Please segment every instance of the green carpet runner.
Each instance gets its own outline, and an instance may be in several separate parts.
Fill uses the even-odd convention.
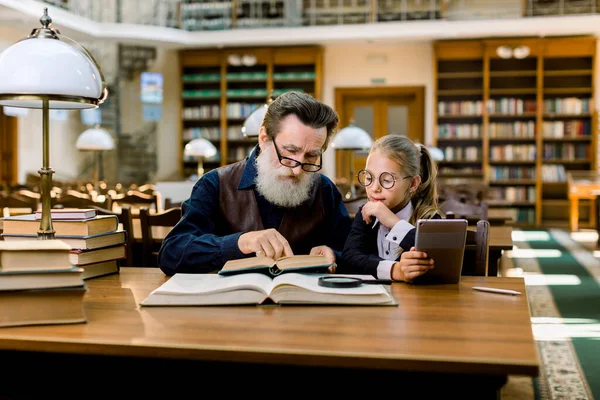
[[[591,252],[573,240],[567,232],[556,230],[545,231],[515,230],[513,237],[516,249],[513,253],[513,260],[515,267],[523,269],[526,282],[532,317],[532,326],[538,347],[542,366],[540,377],[534,380],[537,399],[600,399],[600,263]]]

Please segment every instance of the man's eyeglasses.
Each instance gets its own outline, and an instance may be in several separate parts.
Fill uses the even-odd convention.
[[[315,172],[319,171],[322,167],[322,152],[320,155],[320,159],[319,164],[305,163],[295,160],[291,158],[285,157],[281,155],[275,142],[275,140],[273,137],[273,143],[280,163],[284,166],[290,168],[294,168],[300,165],[304,171],[311,172]]]
[[[379,176],[378,180],[382,188],[386,189],[390,189],[394,186],[396,181],[405,179],[412,178],[412,176],[407,176],[400,178],[395,178],[392,173],[386,172],[382,172]],[[362,170],[358,172],[357,177],[359,182],[362,186],[367,187],[373,183],[374,179],[372,173],[367,170]]]

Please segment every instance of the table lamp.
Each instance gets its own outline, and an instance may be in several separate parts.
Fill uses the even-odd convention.
[[[215,146],[209,141],[203,138],[198,138],[186,143],[184,151],[184,156],[188,157],[190,156],[197,157],[198,161],[197,173],[199,178],[203,175],[204,171],[203,164],[203,159],[212,157],[217,154],[217,150]]]
[[[76,148],[81,151],[91,151],[96,152],[94,171],[94,188],[97,194],[98,192],[98,183],[100,178],[102,158],[103,151],[114,149],[115,145],[114,141],[109,132],[98,126],[94,126],[96,127],[88,129],[80,134],[76,142]]]
[[[244,137],[257,137],[263,122],[263,120],[268,108],[268,104],[264,104],[255,110],[248,116],[244,122],[242,129],[242,133]]]
[[[345,195],[345,199],[352,199],[356,197],[356,189],[353,182],[354,174],[355,150],[365,150],[369,149],[373,142],[372,138],[366,131],[355,125],[352,121],[348,126],[342,129],[336,134],[331,143],[331,147],[337,150],[350,150],[350,164],[348,174],[349,191]]]
[[[61,35],[57,29],[50,28],[52,21],[48,14],[48,10],[44,7],[44,12],[40,20],[42,27],[33,30],[29,36],[15,43],[0,53],[0,105],[25,108],[42,109],[42,143],[43,165],[39,172],[41,179],[41,192],[42,216],[37,234],[39,240],[55,239],[55,232],[52,226],[51,214],[51,197],[50,193],[53,171],[49,165],[49,109],[75,110],[80,109],[95,108],[107,98],[107,92],[103,76],[100,68],[90,53],[83,47],[69,38]]]

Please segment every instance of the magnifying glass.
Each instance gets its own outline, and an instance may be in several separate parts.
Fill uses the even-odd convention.
[[[392,283],[392,280],[380,279],[363,279],[352,277],[345,277],[328,276],[324,277],[319,277],[318,282],[319,286],[334,288],[350,288],[359,287],[364,284],[384,284],[388,285]]]

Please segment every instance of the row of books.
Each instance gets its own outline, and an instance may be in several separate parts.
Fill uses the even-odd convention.
[[[544,144],[543,151],[544,159],[551,159],[574,160],[588,160],[591,156],[591,150],[589,145],[585,144]]]
[[[515,180],[536,180],[536,169],[529,167],[516,167],[512,166],[508,167],[501,167],[492,166],[490,169],[490,181]]]
[[[547,138],[561,138],[578,137],[591,136],[591,122],[588,120],[584,121],[580,120],[572,120],[570,121],[547,121],[543,123],[543,136]]]
[[[438,138],[471,138],[475,139],[481,137],[481,132],[483,131],[483,127],[478,124],[439,124],[437,130],[438,128]]]
[[[490,114],[515,115],[518,115],[526,113],[536,113],[536,101],[531,99],[509,98],[499,98],[497,99],[489,99],[487,102],[487,109]]]
[[[508,144],[507,145],[497,146],[490,146],[490,159],[498,161],[505,161],[520,160],[535,161],[536,157],[536,145]]]
[[[8,326],[73,323],[86,322],[83,300],[86,289],[85,280],[119,272],[119,261],[126,258],[126,232],[119,228],[117,215],[98,215],[96,210],[52,209],[52,225],[55,232],[55,240],[37,240],[37,234],[40,224],[41,212],[2,218],[3,231],[0,243],[0,307],[3,311],[0,315],[0,326]]]
[[[473,146],[457,147],[450,146],[446,147],[443,147],[442,150],[444,154],[444,161],[476,161],[481,160],[481,148],[477,146]]]
[[[533,186],[519,186],[517,187],[493,187],[489,189],[488,195],[496,200],[500,200],[510,202],[536,202],[536,188]]]
[[[489,134],[491,138],[535,138],[535,121],[516,121],[511,123],[490,123],[490,129]]]

